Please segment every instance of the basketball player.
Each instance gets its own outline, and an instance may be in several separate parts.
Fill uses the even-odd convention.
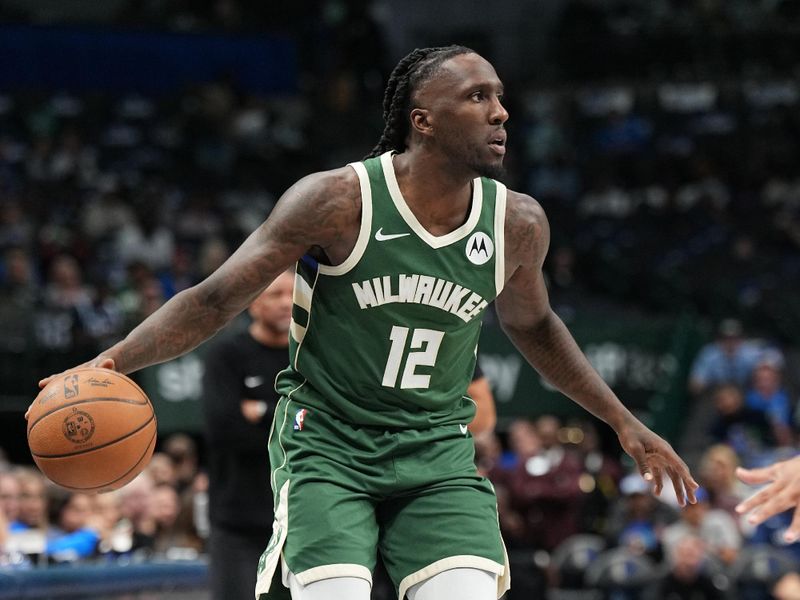
[[[539,203],[500,184],[506,145],[503,85],[489,62],[465,47],[417,49],[401,60],[391,75],[384,101],[385,132],[368,160],[302,178],[284,194],[269,217],[215,273],[196,286],[178,294],[118,343],[89,363],[128,372],[181,355],[205,340],[248,305],[279,273],[296,260],[293,318],[290,329],[290,366],[277,377],[278,402],[269,443],[275,511],[272,536],[260,561],[256,596],[268,593],[274,570],[280,564],[294,600],[367,600],[376,552],[380,552],[400,597],[412,600],[488,600],[500,597],[509,586],[509,572],[497,520],[496,501],[491,484],[476,474],[468,425],[476,409],[464,394],[472,374],[483,312],[494,299],[501,325],[526,359],[553,385],[615,429],[622,446],[658,493],[669,478],[681,502],[693,502],[696,485],[685,464],[667,443],[634,418],[598,375],[550,306],[541,268],[549,245],[549,225]]]
[[[762,523],[771,517],[790,509],[796,509],[790,526],[784,533],[784,538],[787,543],[793,543],[800,540],[800,455],[791,459],[780,461],[766,467],[751,469],[737,468],[737,475],[741,481],[750,485],[758,485],[769,484],[736,507],[737,512],[741,514],[754,511],[748,518],[750,524],[757,525]]]

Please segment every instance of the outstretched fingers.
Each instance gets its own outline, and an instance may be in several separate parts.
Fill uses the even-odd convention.
[[[770,482],[775,478],[775,466],[762,467],[764,468],[746,469],[739,466],[736,470],[736,476],[743,482],[750,485],[758,485]]]
[[[762,506],[769,502],[770,499],[783,490],[784,485],[779,482],[775,482],[751,495],[751,496],[737,505],[736,510],[738,513],[743,514]],[[755,522],[754,518],[755,514],[750,516],[751,522]]]

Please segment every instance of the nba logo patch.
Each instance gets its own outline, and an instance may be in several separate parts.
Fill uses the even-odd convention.
[[[294,430],[299,431],[303,430],[304,422],[305,418],[308,412],[307,409],[304,408],[297,411],[295,418],[294,426]]]

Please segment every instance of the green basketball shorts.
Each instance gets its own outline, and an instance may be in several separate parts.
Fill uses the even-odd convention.
[[[256,597],[265,600],[275,568],[280,561],[302,585],[332,577],[360,577],[370,582],[379,551],[401,599],[410,586],[451,568],[476,568],[498,574],[498,599],[510,586],[507,556],[499,531],[496,499],[490,482],[475,472],[473,441],[464,424],[444,425],[422,430],[382,430],[354,426],[327,413],[307,409],[297,400],[285,397],[277,405],[269,446],[276,509],[272,537],[260,561]]]

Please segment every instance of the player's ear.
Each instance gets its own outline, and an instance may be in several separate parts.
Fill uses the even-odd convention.
[[[424,136],[431,136],[433,129],[433,124],[432,126],[430,111],[422,108],[415,108],[411,111],[410,115],[412,130],[415,131]]]

